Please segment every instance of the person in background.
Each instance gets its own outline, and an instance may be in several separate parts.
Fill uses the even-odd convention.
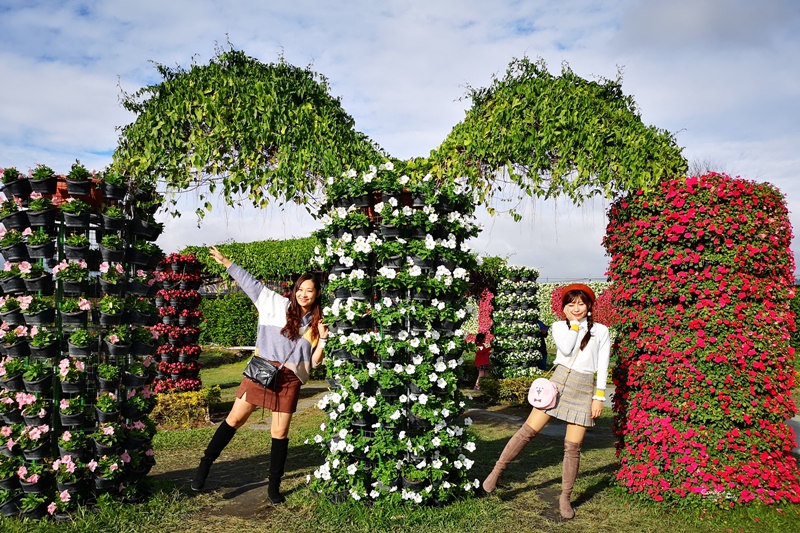
[[[487,342],[485,333],[478,333],[474,339],[478,349],[475,358],[475,362],[478,372],[478,376],[473,390],[480,390],[480,386],[479,384],[481,377],[485,377],[487,375],[490,368],[490,359],[491,349],[489,343]]]
[[[548,365],[547,361],[548,355],[547,351],[546,338],[550,329],[542,320],[537,320],[538,331],[535,334],[539,341],[539,349],[541,356],[537,366],[540,370],[545,371],[548,369]]]
[[[580,452],[586,429],[594,425],[594,420],[602,414],[605,397],[605,389],[610,357],[610,335],[607,327],[594,321],[592,317],[592,307],[596,299],[593,290],[585,284],[570,284],[563,289],[562,307],[567,320],[555,322],[550,329],[557,349],[555,362],[556,368],[550,379],[557,385],[559,392],[557,401],[554,407],[544,410],[533,408],[526,421],[508,442],[491,472],[481,485],[488,494],[495,490],[500,476],[507,466],[544,427],[553,417],[567,422],[562,470],[562,490],[559,500],[559,508],[562,518],[571,519],[575,514],[570,499],[580,462]]]
[[[320,282],[312,274],[305,274],[297,280],[288,298],[270,290],[249,273],[226,257],[215,247],[210,247],[210,255],[218,263],[224,266],[254,303],[258,311],[258,327],[255,357],[261,357],[280,369],[272,385],[266,388],[246,378],[241,382],[231,411],[215,432],[204,453],[191,487],[195,491],[202,490],[212,465],[236,433],[257,407],[272,410],[271,429],[272,443],[271,447],[268,488],[268,499],[275,505],[286,501],[280,490],[288,449],[288,432],[293,413],[296,412],[301,384],[308,380],[310,369],[322,363],[324,347],[329,334],[327,326],[321,321],[320,294]]]

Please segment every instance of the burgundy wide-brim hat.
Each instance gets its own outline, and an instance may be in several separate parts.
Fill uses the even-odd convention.
[[[578,290],[584,292],[590,299],[593,304],[596,299],[595,293],[593,291],[588,285],[580,283],[574,283],[564,287],[562,291],[562,304],[565,304],[564,299],[567,293],[571,291]]]

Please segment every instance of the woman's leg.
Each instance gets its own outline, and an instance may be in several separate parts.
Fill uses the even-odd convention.
[[[484,481],[482,486],[487,493],[493,492],[496,488],[497,483],[501,474],[503,473],[510,461],[517,457],[524,448],[549,421],[551,417],[542,411],[534,408],[526,421],[514,435],[509,440],[490,474]]]
[[[480,390],[479,385],[479,383],[481,378],[486,376],[486,371],[483,369],[479,369],[478,373],[478,377],[475,384],[474,389],[475,390]]]
[[[244,424],[256,407],[250,404],[245,401],[246,394],[241,398],[237,398],[229,414],[217,429],[206,449],[195,476],[191,484],[192,490],[197,491],[202,490],[212,465],[236,433],[236,430]]]
[[[290,424],[292,417],[292,413],[285,413],[273,411],[272,416],[271,429],[272,443],[270,457],[268,488],[268,497],[274,506],[284,502],[285,498],[280,492],[280,485],[285,469],[285,464],[288,453],[288,433]]]
[[[571,495],[577,475],[580,463],[580,452],[582,444],[586,431],[586,427],[573,424],[568,424],[564,444],[564,456],[562,468],[562,491],[559,501],[559,509],[563,518],[570,519],[574,517],[575,513],[571,505],[570,500]]]

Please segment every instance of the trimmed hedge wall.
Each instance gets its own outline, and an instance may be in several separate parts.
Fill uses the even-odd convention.
[[[203,298],[200,307],[205,319],[200,327],[201,331],[200,344],[215,344],[225,346],[250,346],[255,345],[256,339],[258,318],[256,308],[244,292],[232,292],[216,298]]]

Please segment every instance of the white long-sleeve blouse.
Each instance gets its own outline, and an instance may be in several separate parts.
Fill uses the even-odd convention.
[[[602,324],[594,323],[591,332],[591,339],[584,350],[580,349],[581,341],[585,335],[588,328],[587,319],[581,319],[578,331],[572,330],[565,320],[557,321],[551,326],[550,330],[557,348],[557,353],[554,363],[564,366],[578,372],[588,374],[596,374],[596,390],[605,390],[608,373],[610,354],[610,337],[608,328]],[[592,399],[604,401],[604,397],[595,395]]]

